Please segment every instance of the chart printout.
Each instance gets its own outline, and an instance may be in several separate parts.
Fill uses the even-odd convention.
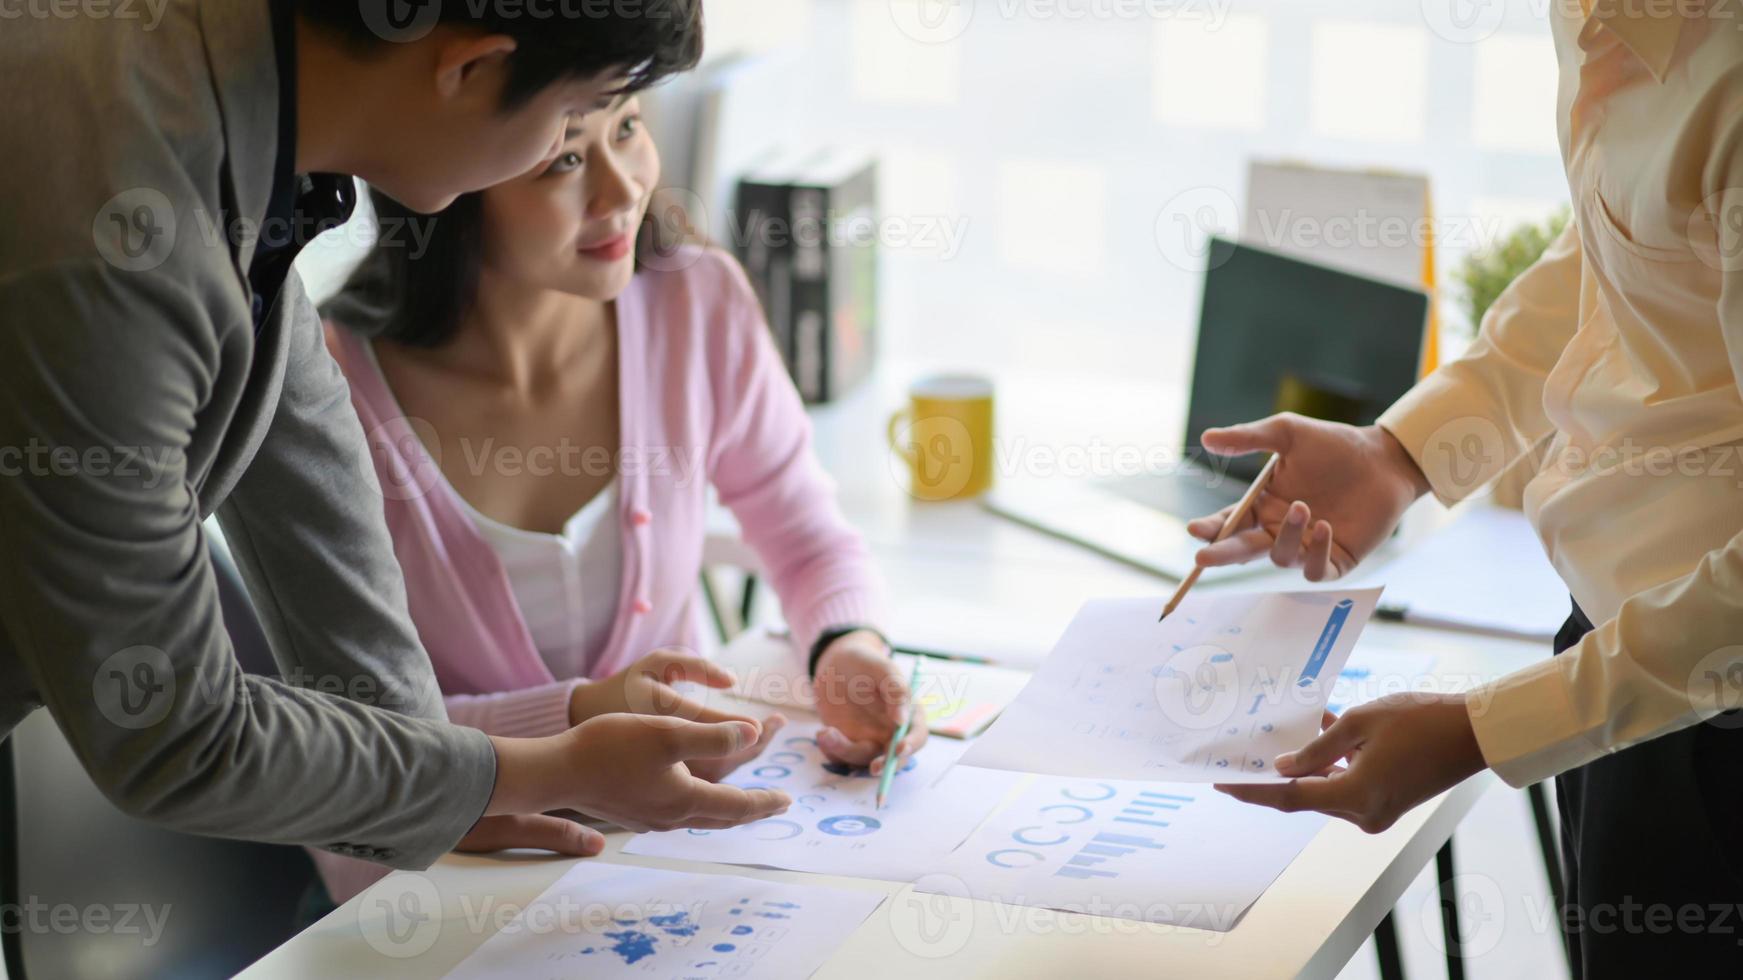
[[[1039,775],[1011,802],[976,831],[936,872],[915,882],[918,891],[1217,931],[1228,931],[1328,820],[1318,813],[1287,814],[1237,801],[1203,784],[1080,780]]]
[[[693,977],[806,978],[816,971],[883,900],[882,893],[764,881],[737,876],[686,873],[585,860],[578,862],[447,975],[449,980],[569,980],[573,978],[689,978]]]
[[[962,765],[1060,776],[1179,782],[1281,782],[1272,762],[1277,754],[1302,748],[1316,733],[1332,687],[1378,601],[1380,589],[1372,590],[1190,595],[1174,613],[1158,623],[1161,601],[1151,598],[1095,600],[1084,605],[1021,694],[961,758]]]
[[[785,791],[794,802],[787,812],[743,826],[721,830],[689,829],[639,835],[623,847],[628,854],[772,867],[816,873],[910,881],[929,870],[979,824],[1021,779],[1013,773],[952,767],[964,746],[950,740],[932,738],[896,776],[884,809],[874,807],[878,780],[867,772],[828,762],[816,745],[817,722],[793,722],[781,731],[758,758],[743,766],[725,781],[743,787],[767,787]]]

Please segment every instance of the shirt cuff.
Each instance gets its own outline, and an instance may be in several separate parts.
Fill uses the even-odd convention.
[[[1471,691],[1467,696],[1467,713],[1486,764],[1510,785],[1520,789],[1604,756],[1608,750],[1593,740],[1577,721],[1566,671],[1577,664],[1579,646],[1556,657],[1528,666]]]
[[[452,748],[445,755],[448,769],[456,774],[448,790],[452,805],[444,809],[452,818],[444,824],[423,829],[416,844],[379,857],[379,862],[400,870],[424,870],[451,851],[483,816],[494,793],[497,774],[497,760],[494,744],[486,734],[474,729],[450,725]]]
[[[1436,497],[1447,507],[1460,502],[1499,477],[1516,454],[1508,451],[1509,440],[1494,419],[1505,416],[1486,394],[1459,380],[1456,372],[1445,367],[1421,381],[1382,414],[1377,424],[1395,437],[1421,469]]]

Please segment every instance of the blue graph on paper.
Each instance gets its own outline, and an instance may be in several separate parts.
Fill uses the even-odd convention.
[[[1165,849],[1167,832],[1177,814],[1194,802],[1195,796],[1149,788],[1121,790],[1109,783],[1073,784],[1064,785],[1034,811],[1034,822],[1026,821],[1010,830],[1005,841],[985,852],[986,863],[1003,869],[1025,869],[1060,860],[1052,874],[1057,877],[1081,879],[1114,879],[1144,860],[1144,855]]]
[[[603,932],[604,939],[612,940],[610,944],[583,947],[578,951],[584,955],[606,953],[616,956],[627,965],[636,963],[659,952],[663,940],[674,937],[687,938],[695,935],[700,928],[687,910],[680,910],[669,914],[651,915],[641,919],[631,918],[614,918],[613,923],[617,928]]]
[[[740,898],[725,911],[735,924],[708,928],[710,935],[701,939],[703,951],[687,964],[687,969],[731,973],[742,971],[724,969],[731,961],[758,956],[768,944],[779,941],[787,932],[777,922],[791,919],[804,908],[800,903],[789,901],[754,901],[750,898]],[[611,956],[629,966],[666,952],[669,946],[682,945],[705,930],[690,911],[682,909],[671,913],[635,918],[615,918],[601,936],[609,942],[583,946],[575,951],[583,956]],[[553,954],[551,960],[567,960],[566,954]]]
[[[1336,604],[1320,634],[1307,663],[1302,672],[1298,685],[1304,687],[1311,685],[1325,666],[1354,607],[1353,600],[1343,599]]]

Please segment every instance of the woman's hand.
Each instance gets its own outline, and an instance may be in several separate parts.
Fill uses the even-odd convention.
[[[1406,812],[1487,767],[1471,725],[1464,695],[1396,694],[1351,709],[1340,717],[1327,714],[1325,731],[1301,750],[1279,756],[1274,762],[1280,775],[1295,777],[1288,783],[1219,785],[1215,788],[1237,799],[1288,812],[1312,810],[1349,821],[1369,834],[1387,830]]]
[[[1268,556],[1278,567],[1302,569],[1308,581],[1332,580],[1348,572],[1385,541],[1410,505],[1430,488],[1419,467],[1391,434],[1378,426],[1358,427],[1321,421],[1286,413],[1253,423],[1204,431],[1202,441],[1207,450],[1230,457],[1268,450],[1280,456],[1276,470],[1245,521],[1225,540],[1207,545],[1197,554],[1198,565],[1211,566],[1237,564]],[[1191,521],[1187,530],[1203,541],[1214,542],[1234,508]]]
[[[863,630],[837,637],[824,651],[818,661],[815,680],[817,713],[824,725],[816,740],[825,756],[838,763],[867,768],[877,776],[889,761],[884,757],[890,739],[908,715],[912,696],[884,641],[874,632]],[[912,726],[896,750],[899,766],[924,744],[929,736],[924,711],[916,710]]]
[[[701,656],[674,649],[661,649],[647,655],[606,680],[581,684],[570,697],[570,725],[578,725],[593,717],[616,712],[671,716],[707,723],[746,721],[760,725],[760,738],[729,756],[696,761],[690,766],[694,775],[716,782],[761,753],[775,733],[785,725],[785,717],[774,713],[759,721],[748,715],[716,709],[684,696],[672,686],[680,682],[698,683],[714,689],[730,689],[737,681],[732,673]]]

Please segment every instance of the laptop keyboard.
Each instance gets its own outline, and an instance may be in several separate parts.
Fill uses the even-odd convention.
[[[1119,497],[1168,513],[1186,520],[1212,513],[1238,501],[1248,485],[1247,481],[1231,476],[1216,474],[1209,470],[1190,467],[1178,471],[1147,474],[1098,482],[1100,488]]]

